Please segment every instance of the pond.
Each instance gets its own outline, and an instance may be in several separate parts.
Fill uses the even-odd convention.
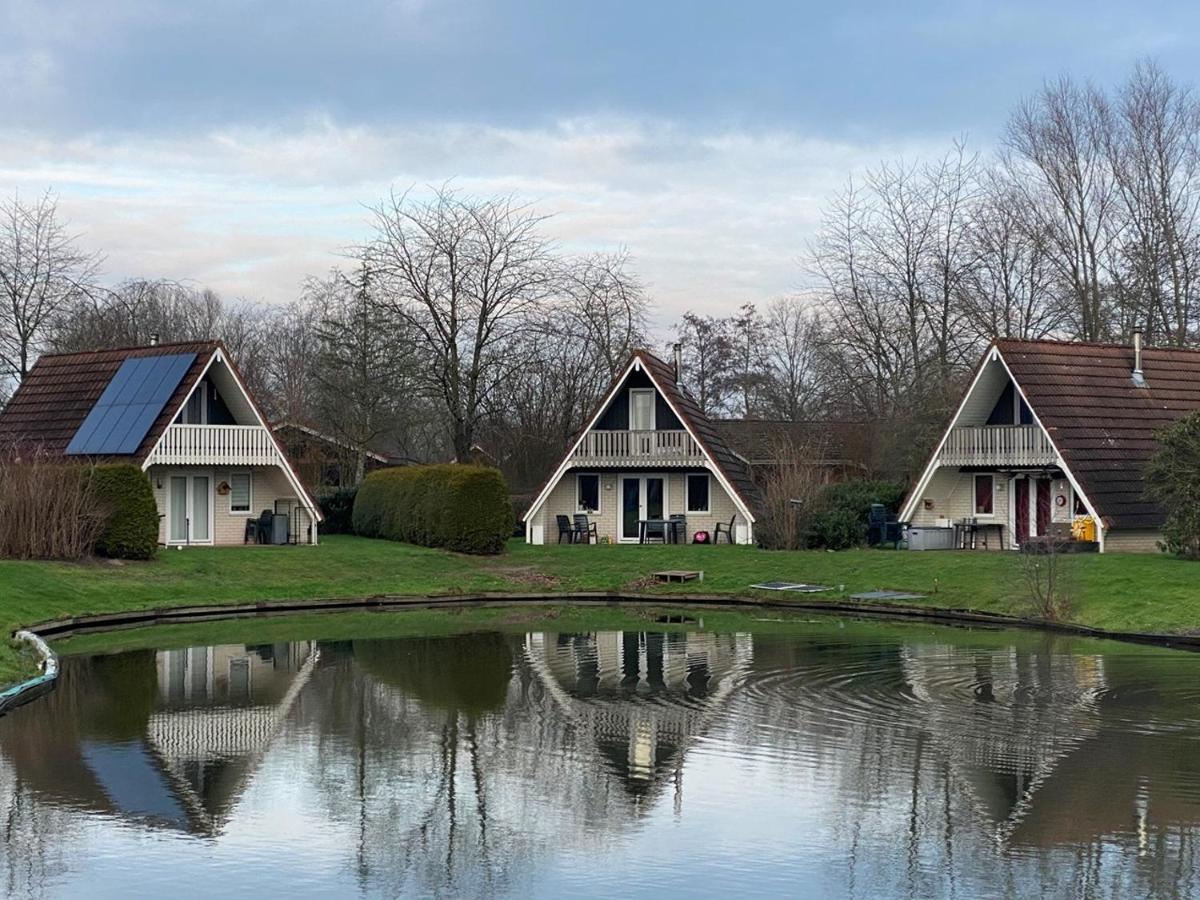
[[[804,897],[1169,896],[1200,892],[1200,655],[1033,633],[974,631],[823,618],[735,634],[694,630],[561,633],[489,632],[442,636],[220,645],[64,657],[58,690],[0,720],[0,804],[4,819],[0,872],[7,894],[59,896],[204,895],[703,896],[787,895]]]

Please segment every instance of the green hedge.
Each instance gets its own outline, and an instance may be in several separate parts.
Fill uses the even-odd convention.
[[[159,514],[150,481],[140,467],[126,463],[98,465],[90,469],[88,477],[88,490],[105,520],[105,524],[96,543],[96,552],[109,557],[127,559],[151,559],[157,553],[159,528]]]
[[[499,471],[488,466],[445,464],[384,469],[368,474],[359,488],[353,506],[353,528],[357,534],[476,554],[500,553],[513,530],[514,518],[507,487]]]
[[[809,547],[837,550],[860,546],[866,543],[870,508],[873,503],[881,503],[891,512],[896,512],[907,491],[902,484],[885,481],[853,480],[830,485],[823,493],[819,503],[819,510],[814,516],[810,530]]]
[[[358,488],[354,486],[328,489],[318,494],[315,499],[324,519],[321,525],[321,534],[354,534],[353,519],[353,507]]]

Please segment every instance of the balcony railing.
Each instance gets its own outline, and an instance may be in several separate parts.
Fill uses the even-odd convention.
[[[593,430],[586,434],[573,456],[574,462],[598,465],[693,465],[704,461],[704,454],[699,446],[685,430],[633,431],[627,430]]]
[[[960,426],[951,430],[939,456],[939,464],[964,466],[977,465],[1037,466],[1054,464],[1058,458],[1050,441],[1041,428],[1035,425],[1002,425],[998,426]]]
[[[197,465],[271,465],[280,462],[279,453],[269,431],[261,426],[171,424],[167,429],[151,460],[152,464]]]

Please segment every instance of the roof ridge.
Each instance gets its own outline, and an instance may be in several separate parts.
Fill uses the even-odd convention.
[[[1069,347],[1115,349],[1132,350],[1132,344],[1128,343],[1097,341],[1083,341],[1063,339],[1041,338],[1005,338],[997,337],[992,340],[992,344],[998,346],[1006,344],[1010,345],[1033,344]],[[1179,347],[1144,344],[1142,349],[1149,350],[1184,353],[1200,355],[1200,348]]]
[[[49,352],[40,354],[38,359],[74,356],[92,356],[107,353],[113,353],[130,352],[140,350],[202,345],[215,349],[222,346],[222,341],[218,339],[198,339],[167,342],[152,344],[129,345],[118,347],[110,347],[85,350]]]

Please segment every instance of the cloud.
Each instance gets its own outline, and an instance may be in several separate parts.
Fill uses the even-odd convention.
[[[843,183],[850,172],[884,158],[941,153],[946,143],[936,139],[862,143],[841,142],[780,130],[697,130],[656,119],[576,117],[529,129],[456,123],[419,126],[343,126],[326,117],[314,117],[287,128],[231,128],[168,136],[94,135],[62,141],[31,133],[0,134],[0,188],[28,192],[53,187],[60,195],[60,208],[89,247],[105,251],[110,276],[161,276],[200,282],[226,294],[283,302],[295,297],[303,277],[339,262],[341,250],[369,236],[369,205],[391,190],[451,183],[463,191],[483,195],[511,193],[552,215],[546,229],[568,252],[627,247],[660,308],[660,324],[688,309],[715,313],[797,288],[805,279],[799,260],[817,226],[824,198]]]

